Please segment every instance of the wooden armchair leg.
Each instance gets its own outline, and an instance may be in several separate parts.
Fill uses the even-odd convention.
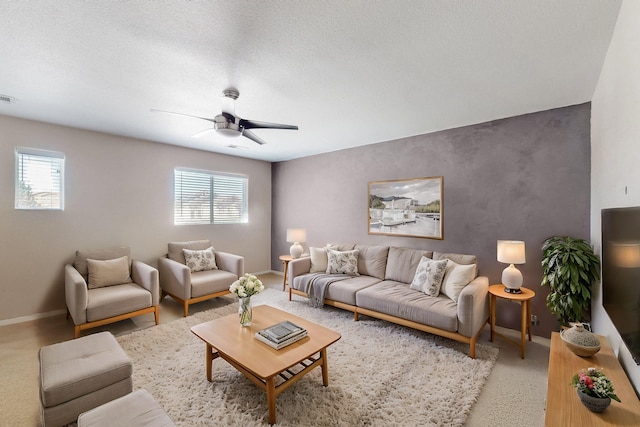
[[[188,317],[188,313],[189,305],[187,301],[186,300],[183,304],[184,308],[184,317]]]
[[[74,338],[79,338],[80,336],[80,328],[79,326],[75,326],[74,331]]]
[[[155,306],[154,317],[155,315],[155,324],[158,325],[159,325],[159,306]]]

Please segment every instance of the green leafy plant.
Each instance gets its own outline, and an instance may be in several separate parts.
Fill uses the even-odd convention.
[[[554,236],[545,240],[542,247],[543,255],[542,263],[543,271],[542,286],[549,286],[550,292],[546,299],[547,306],[563,325],[567,326],[571,322],[583,322],[591,301],[591,284],[600,278],[600,261],[590,244],[586,240],[569,237]]]

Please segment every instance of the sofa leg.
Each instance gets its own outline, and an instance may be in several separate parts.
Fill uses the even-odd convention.
[[[357,311],[354,311],[354,321],[358,321],[359,320],[359,316]]]
[[[155,306],[154,317],[155,315],[155,324],[158,325],[159,325],[159,306]]]
[[[475,359],[476,357],[476,339],[475,337],[471,339],[469,345],[469,354],[470,358]]]
[[[80,336],[80,328],[79,326],[75,326],[74,329],[74,338],[79,338]]]
[[[289,290],[289,301],[292,301],[292,291],[290,287]]]
[[[186,300],[183,304],[184,308],[184,317],[188,317],[188,311],[189,307],[188,307],[189,305],[187,301]]]

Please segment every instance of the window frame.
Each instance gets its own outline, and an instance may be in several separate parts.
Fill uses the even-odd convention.
[[[246,175],[179,167],[174,169],[173,196],[173,203],[174,225],[178,226],[185,225],[216,225],[239,224],[248,223],[248,195],[249,177]],[[225,219],[217,220],[221,216],[216,213],[217,204],[215,198],[215,193],[216,180],[226,180],[236,181],[234,185],[241,185],[240,213],[235,217],[238,219]],[[186,205],[184,198],[189,188],[196,189],[203,184],[204,180],[208,180],[208,195],[205,196],[208,200],[206,205],[203,204],[205,214],[201,217],[193,216],[193,212],[189,218],[184,214],[188,208],[182,206]],[[192,182],[186,182],[186,190],[181,182],[186,176],[182,174],[189,174],[200,175],[194,178]]]
[[[14,193],[14,209],[19,210],[61,211],[64,210],[65,168],[65,161],[66,157],[64,153],[55,151],[22,147],[15,148]],[[24,204],[24,200],[21,196],[21,183],[25,183],[24,176],[25,167],[24,160],[24,156],[36,158],[35,161],[40,161],[44,164],[48,163],[50,169],[56,167],[59,171],[59,176],[56,189],[52,178],[49,183],[49,194],[55,194],[54,190],[58,189],[58,201],[57,206],[52,206],[54,204],[29,206]]]

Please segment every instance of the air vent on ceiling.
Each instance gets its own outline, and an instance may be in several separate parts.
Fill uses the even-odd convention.
[[[0,94],[0,101],[6,103],[10,104],[16,101],[17,100],[13,97],[6,95],[4,95]]]

